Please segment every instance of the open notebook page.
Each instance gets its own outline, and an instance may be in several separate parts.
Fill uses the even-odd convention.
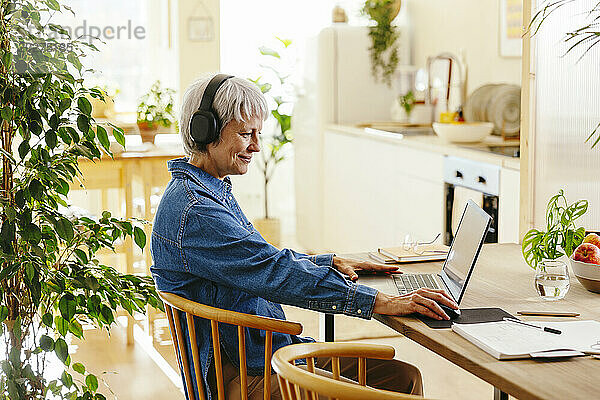
[[[527,358],[539,353],[555,350],[575,350],[587,352],[600,352],[590,347],[600,340],[600,322],[594,321],[559,322],[552,323],[548,322],[528,322],[543,326],[548,326],[563,331],[561,335],[545,332],[541,330],[505,321],[474,324],[453,324],[452,329],[459,334],[480,347],[498,359]],[[563,355],[575,355],[570,353],[563,353]]]

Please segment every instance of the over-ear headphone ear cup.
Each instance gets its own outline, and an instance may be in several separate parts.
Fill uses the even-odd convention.
[[[198,110],[193,115],[190,122],[190,133],[194,141],[200,144],[208,144],[216,140],[219,132],[219,128],[217,119],[212,111]]]

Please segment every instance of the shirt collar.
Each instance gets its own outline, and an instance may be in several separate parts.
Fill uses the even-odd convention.
[[[221,180],[209,174],[198,167],[188,163],[188,158],[184,157],[168,161],[168,169],[174,177],[177,174],[182,174],[186,176],[211,192],[218,198],[223,201],[231,191],[232,187],[231,181],[228,176]]]

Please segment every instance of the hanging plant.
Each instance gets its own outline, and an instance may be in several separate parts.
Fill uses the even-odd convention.
[[[0,251],[0,332],[7,355],[1,360],[0,399],[23,400],[54,398],[103,400],[105,396],[98,392],[98,378],[70,354],[67,343],[71,336],[84,339],[83,323],[109,329],[115,320],[115,312],[121,307],[131,314],[144,311],[146,305],[162,308],[151,278],[120,274],[113,267],[100,264],[95,254],[102,249],[115,249],[116,243],[131,236],[142,250],[146,241],[144,231],[132,221],[115,218],[105,211],[99,218],[73,216],[59,206],[68,207],[69,186],[79,174],[78,159],[83,158],[99,161],[102,152],[110,156],[108,129],[121,145],[125,144],[123,130],[111,125],[97,126],[92,116],[92,107],[86,95],[103,100],[103,92],[98,89],[87,89],[83,86],[81,57],[95,46],[71,38],[66,29],[50,22],[53,16],[70,9],[54,0],[0,0],[0,110],[1,124]],[[44,369],[49,358],[57,358],[65,366],[60,378],[49,381],[44,377]]]
[[[401,5],[400,0],[367,0],[362,9],[362,14],[367,16],[376,24],[369,27],[369,36],[371,40],[370,53],[372,74],[376,80],[380,80],[390,86],[392,77],[395,72],[399,62],[398,47],[397,41],[399,37],[398,31],[392,26],[392,22],[398,13]]]

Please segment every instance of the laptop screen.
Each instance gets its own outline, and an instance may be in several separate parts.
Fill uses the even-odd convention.
[[[452,297],[459,303],[464,293],[466,286],[476,262],[491,222],[491,217],[471,200],[469,200],[466,205],[450,248],[440,276],[446,285]]]

